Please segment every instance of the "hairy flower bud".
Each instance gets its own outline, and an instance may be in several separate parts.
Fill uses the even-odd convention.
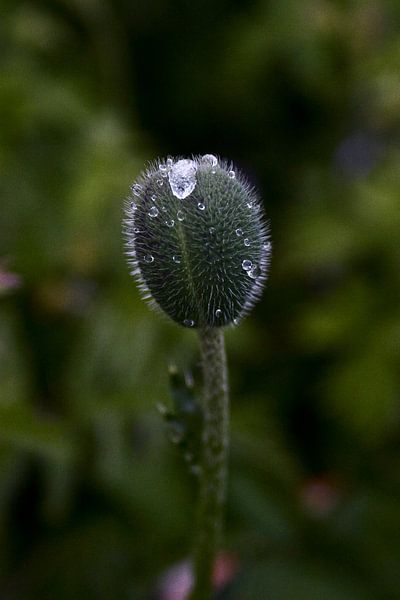
[[[254,191],[242,175],[233,169],[231,165],[210,154],[190,159],[169,159],[150,165],[131,188],[132,194],[125,204],[124,230],[128,259],[144,297],[178,323],[187,327],[219,327],[237,323],[247,314],[261,294],[267,276],[271,247],[261,207]]]

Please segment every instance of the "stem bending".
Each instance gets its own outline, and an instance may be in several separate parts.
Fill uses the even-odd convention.
[[[197,536],[194,552],[194,588],[191,596],[191,600],[211,600],[212,594],[212,575],[216,555],[220,541],[222,525],[227,473],[228,431],[229,408],[227,366],[223,330],[219,328],[208,328],[199,331],[203,374],[203,401],[204,421],[203,425],[201,466],[198,513]]]

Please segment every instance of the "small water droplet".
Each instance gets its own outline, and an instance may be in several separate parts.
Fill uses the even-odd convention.
[[[271,249],[271,242],[269,241],[263,244],[263,250],[270,251]]]
[[[253,264],[251,260],[246,259],[242,261],[242,267],[245,271],[249,271],[252,268]]]
[[[243,235],[243,230],[241,228],[237,228],[235,231],[236,235],[239,237]]]
[[[173,258],[173,262],[177,263],[175,264],[180,264],[181,262],[181,257],[176,255],[174,255]]]
[[[202,211],[206,210],[205,209],[205,204],[201,202],[200,201],[197,205],[198,209]]]
[[[168,176],[168,169],[166,165],[164,164],[159,164],[159,170],[162,177],[165,178]]]
[[[140,229],[136,227],[133,229],[133,232],[137,234],[138,233],[140,233]]]
[[[249,202],[246,204],[247,208],[252,209],[253,207],[253,203],[251,202]]]
[[[259,266],[257,265],[253,265],[252,267],[247,273],[248,276],[253,279],[257,279],[260,275],[261,274],[261,270]]]
[[[239,320],[238,318],[234,318],[233,320],[233,324],[237,326],[239,324]]]
[[[218,162],[218,160],[216,156],[211,154],[206,154],[202,156],[202,162],[214,167],[217,166]]]
[[[182,222],[183,221],[185,217],[183,212],[182,210],[178,210],[177,215],[177,217],[178,221]]]
[[[174,164],[170,169],[168,173],[168,177],[173,195],[180,199],[184,199],[191,194],[195,187],[197,182],[196,177],[197,165],[193,160],[183,159]]]
[[[164,186],[163,185],[163,180],[161,179],[157,179],[157,185],[160,187]]]
[[[151,263],[154,262],[154,257],[150,254],[146,254],[144,257],[144,261],[147,263]]]
[[[171,158],[167,158],[166,163],[168,169],[170,169],[171,168],[173,164],[173,160]]]
[[[187,327],[193,327],[195,323],[194,320],[189,319],[185,319],[183,322],[183,325]]]
[[[170,228],[174,227],[175,222],[174,221],[173,219],[167,219],[165,222],[166,226]]]
[[[149,211],[148,214],[151,218],[154,218],[158,216],[159,212],[157,208],[158,207],[152,206]]]
[[[136,203],[132,201],[130,204],[130,208],[132,211],[136,211],[137,209],[137,205]]]
[[[211,173],[214,174],[216,173],[216,169],[212,168],[214,169],[211,169]]]
[[[157,199],[157,196],[154,194],[152,196],[151,194],[151,199],[154,203]]]
[[[214,227],[210,227],[209,230],[210,235],[213,235],[215,233],[215,229]]]
[[[245,238],[243,242],[246,247],[249,247],[251,244],[251,242],[249,238]]]
[[[142,187],[140,184],[133,184],[131,187],[131,189],[134,195],[139,197],[141,194],[143,188]]]
[[[162,207],[161,205],[161,209],[163,212],[167,212],[167,208],[163,205]]]
[[[220,309],[216,309],[215,314],[216,317],[218,318],[222,316],[222,310]]]
[[[236,175],[234,170],[230,170],[228,173],[228,177],[232,179],[233,179],[237,176]]]

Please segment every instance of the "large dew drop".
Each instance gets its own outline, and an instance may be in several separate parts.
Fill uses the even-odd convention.
[[[183,159],[174,164],[168,172],[168,177],[172,192],[178,199],[183,199],[190,195],[196,186],[196,173],[197,167],[194,161],[186,159]]]

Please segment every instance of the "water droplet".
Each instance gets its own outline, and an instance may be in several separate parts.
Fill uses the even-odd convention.
[[[245,238],[243,242],[246,247],[249,247],[251,244],[251,242],[249,238]]]
[[[214,167],[218,164],[218,160],[216,156],[211,154],[206,154],[202,156],[202,162]]]
[[[162,207],[161,205],[161,209],[163,212],[167,212],[167,208],[163,205]]]
[[[152,206],[149,211],[148,214],[151,218],[154,218],[158,216],[159,212],[157,208],[158,207]]]
[[[157,179],[157,185],[160,187],[164,186],[163,185],[163,180],[161,179]]]
[[[165,222],[166,226],[170,228],[174,227],[175,222],[174,221],[173,219],[167,219]]]
[[[183,325],[187,327],[193,327],[195,323],[193,320],[189,319],[185,319],[183,322]]]
[[[144,257],[144,261],[147,263],[151,263],[154,262],[154,257],[150,254],[146,254]]]
[[[143,188],[142,187],[140,184],[133,184],[131,187],[131,189],[134,195],[139,197],[141,194]]]
[[[200,201],[197,205],[198,209],[202,211],[206,210],[205,209],[205,204],[201,202]]]
[[[154,203],[157,199],[157,196],[154,194],[152,196],[151,194],[151,199]]]
[[[236,235],[239,237],[243,235],[243,230],[241,228],[237,228],[235,231]]]
[[[173,164],[173,160],[171,158],[167,158],[166,162],[167,168],[168,169],[170,169],[171,168]]]
[[[253,265],[252,267],[247,273],[248,276],[253,279],[257,279],[260,275],[261,274],[261,270],[259,266],[257,265]]]
[[[210,227],[209,230],[210,235],[213,235],[215,233],[215,229],[214,227]]]
[[[220,309],[216,309],[215,314],[216,317],[218,318],[222,316],[222,310]]]
[[[164,164],[159,164],[159,170],[162,177],[165,178],[168,176],[168,169],[166,165]]]
[[[136,203],[132,201],[130,204],[130,209],[133,211],[137,210],[137,205]]]
[[[246,259],[242,261],[242,267],[245,271],[249,271],[252,268],[253,264],[251,260]]]
[[[234,170],[230,170],[228,173],[228,177],[232,179],[233,179],[237,176],[236,175]]]
[[[140,233],[140,229],[136,227],[133,229],[133,232],[137,234],[138,233]]]
[[[233,320],[233,324],[237,326],[239,323],[240,322],[238,318],[234,318]]]
[[[180,199],[184,199],[191,194],[195,187],[197,182],[196,177],[197,166],[193,160],[183,159],[174,164],[168,172],[168,177],[173,195]]]
[[[178,210],[177,215],[177,217],[178,221],[182,222],[183,221],[185,217],[183,212],[182,210]]]
[[[175,264],[180,264],[181,262],[181,257],[176,255],[174,255],[173,258],[173,262],[177,263]]]
[[[262,247],[263,247],[263,250],[270,251],[271,249],[271,242],[269,241],[265,243],[264,243]]]
[[[253,203],[251,202],[249,202],[246,204],[247,208],[252,209],[253,207]]]

